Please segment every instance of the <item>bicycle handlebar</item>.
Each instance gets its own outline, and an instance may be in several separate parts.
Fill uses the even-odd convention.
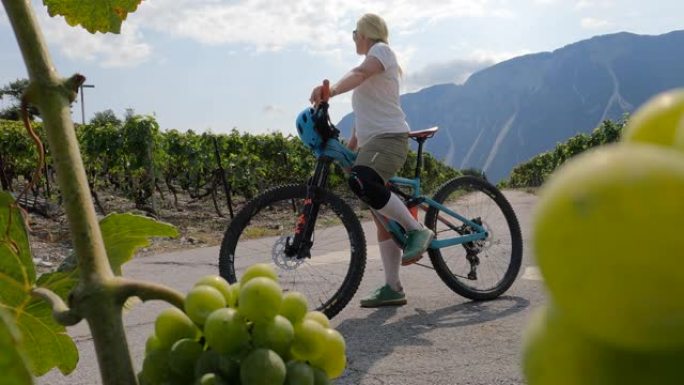
[[[322,93],[322,102],[328,102],[330,98],[330,84],[328,79],[324,79],[326,80],[323,80]]]

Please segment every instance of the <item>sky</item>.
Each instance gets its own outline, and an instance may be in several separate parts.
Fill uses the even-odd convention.
[[[401,93],[410,93],[436,84],[463,83],[470,74],[494,64],[520,55],[553,50],[594,36],[624,31],[641,34],[657,35],[684,28],[684,2],[677,0],[428,0],[363,1],[336,0],[318,1],[296,0],[145,0],[124,22],[121,34],[91,34],[79,27],[69,27],[62,17],[49,17],[42,1],[32,0],[56,68],[63,77],[81,72],[94,87],[83,91],[85,115],[81,114],[80,98],[73,110],[73,121],[89,120],[95,112],[111,109],[121,118],[129,108],[136,113],[154,115],[163,130],[173,129],[220,133],[236,129],[254,134],[276,132],[293,133],[296,115],[307,106],[311,89],[325,79],[335,82],[364,58],[356,54],[352,37],[357,18],[368,12],[379,14],[386,20],[390,31],[390,44],[397,54],[404,73]],[[28,76],[4,8],[0,7],[0,86]],[[332,99],[330,113],[334,122],[351,111],[351,92]],[[10,104],[0,99],[0,110]]]

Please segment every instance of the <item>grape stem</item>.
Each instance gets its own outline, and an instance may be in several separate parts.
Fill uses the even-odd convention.
[[[116,287],[116,293],[115,297],[118,303],[123,305],[129,297],[139,297],[142,301],[158,300],[162,300],[182,310],[184,309],[184,296],[179,292],[168,287],[161,285],[143,281],[127,279],[121,277],[117,277],[112,280]]]
[[[51,151],[72,241],[79,265],[79,283],[70,295],[69,308],[52,293],[37,289],[35,293],[53,305],[53,313],[57,318],[70,323],[81,317],[87,321],[92,335],[103,385],[133,385],[138,383],[128,347],[122,316],[123,298],[130,294],[144,297],[166,299],[178,307],[179,295],[172,291],[126,282],[121,287],[110,266],[93,203],[71,116],[70,104],[75,96],[76,85],[85,79],[79,75],[65,80],[59,76],[51,59],[30,0],[1,0],[15,35],[26,66],[30,81],[25,101],[38,107]]]
[[[62,325],[67,326],[74,326],[82,320],[81,316],[67,306],[60,296],[48,289],[44,288],[37,288],[32,291],[33,295],[40,298],[49,303],[52,309],[52,313],[55,320]]]

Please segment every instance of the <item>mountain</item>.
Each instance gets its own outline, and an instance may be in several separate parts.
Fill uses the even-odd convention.
[[[402,95],[401,103],[413,131],[437,125],[441,128],[435,139],[427,140],[426,149],[436,157],[457,168],[474,168],[483,170],[491,181],[497,182],[505,178],[515,165],[554,147],[556,143],[582,132],[590,132],[605,119],[617,119],[632,111],[653,95],[668,89],[684,86],[684,30],[656,36],[638,35],[624,32],[596,37],[569,45],[551,52],[526,55],[505,61],[475,73],[462,85],[448,84],[436,85],[414,93]],[[354,114],[348,114],[338,124],[346,138],[349,134]]]

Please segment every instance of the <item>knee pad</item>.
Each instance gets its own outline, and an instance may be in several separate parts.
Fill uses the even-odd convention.
[[[390,191],[386,188],[383,180],[378,173],[371,168],[366,166],[353,166],[348,181],[351,190],[364,202],[376,210],[384,207],[390,198]]]

